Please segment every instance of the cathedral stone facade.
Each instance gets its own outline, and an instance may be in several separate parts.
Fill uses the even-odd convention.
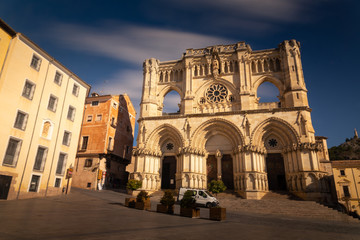
[[[253,51],[249,45],[244,42],[228,45],[213,46],[200,49],[187,49],[180,60],[162,62],[153,58],[144,61],[144,74],[137,146],[133,153],[135,158],[134,171],[130,178],[141,180],[143,189],[151,192],[162,189],[176,189],[183,187],[205,189],[212,179],[221,179],[229,189],[233,190],[245,198],[260,199],[270,190],[288,191],[304,199],[311,200],[318,200],[327,196],[329,191],[327,176],[331,170],[325,168],[329,163],[325,137],[315,137],[303,74],[300,53],[300,43],[295,40],[283,41],[276,49]],[[270,82],[279,89],[278,102],[261,103],[257,94],[257,89],[263,82]],[[163,114],[164,96],[173,90],[180,94],[179,113],[173,114]]]

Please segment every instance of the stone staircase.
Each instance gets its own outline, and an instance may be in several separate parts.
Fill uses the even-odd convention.
[[[360,224],[359,220],[340,212],[322,205],[313,201],[304,201],[285,192],[270,192],[260,200],[242,199],[232,193],[222,193],[217,195],[217,199],[219,200],[221,206],[226,207],[230,211],[259,214],[268,215],[280,215],[292,217],[309,218],[313,219],[338,221],[349,222],[355,222]]]

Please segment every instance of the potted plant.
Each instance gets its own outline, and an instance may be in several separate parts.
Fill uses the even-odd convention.
[[[216,195],[217,198],[217,194],[225,191],[226,189],[226,187],[224,183],[220,180],[213,180],[209,183],[208,190]]]
[[[135,208],[136,198],[125,198],[125,206],[131,208]]]
[[[136,199],[135,208],[141,210],[149,210],[151,209],[151,205],[150,198],[147,192],[143,190],[139,192]]]
[[[194,192],[190,190],[189,190],[187,191],[186,191],[180,203],[180,215],[182,216],[194,218],[199,218],[200,216],[200,209],[196,207],[196,200],[192,197],[194,196]]]
[[[138,180],[132,179],[130,179],[127,184],[126,186],[127,192],[130,195],[137,193],[134,191],[142,187],[142,182]],[[135,206],[136,198],[132,197],[130,198],[125,198],[125,206],[132,208],[136,207]]]
[[[136,190],[142,187],[142,182],[139,180],[131,179],[129,180],[128,181],[126,186],[127,192],[130,195],[136,196],[134,195],[138,194],[138,190],[137,192]]]
[[[175,200],[172,192],[170,191],[172,190],[166,190],[164,193],[164,194],[160,201],[161,204],[158,204],[157,207],[157,212],[164,213],[173,214],[174,212],[174,208]]]
[[[211,207],[209,213],[210,216],[208,217],[212,220],[214,220],[221,221],[226,219],[226,208],[224,208],[220,206],[213,206],[215,207]],[[224,184],[221,180],[212,180],[209,185],[208,187],[210,192],[214,193],[217,197],[217,194],[225,191],[226,190],[226,186]]]

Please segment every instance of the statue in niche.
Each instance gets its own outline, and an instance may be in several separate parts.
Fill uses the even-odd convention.
[[[219,72],[219,62],[216,58],[216,56],[214,56],[212,63],[212,68],[213,76],[216,78],[218,76]]]
[[[52,124],[48,121],[47,121],[45,122],[44,123],[43,128],[41,136],[45,138],[48,138],[49,136],[49,132],[51,125]]]

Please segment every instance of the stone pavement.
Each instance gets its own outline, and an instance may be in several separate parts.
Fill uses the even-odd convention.
[[[298,217],[235,211],[228,209],[226,221],[218,222],[208,220],[208,209],[201,208],[201,219],[194,219],[151,212],[156,209],[155,202],[152,202],[152,211],[144,211],[126,208],[123,205],[126,194],[105,190],[100,192],[77,189],[72,189],[72,193],[66,196],[10,201],[0,201],[0,240],[14,239],[18,240],[39,239],[90,239],[151,239],[239,239],[338,239],[360,239],[360,223],[341,221],[298,218]],[[179,206],[176,206],[175,213],[179,213]]]

